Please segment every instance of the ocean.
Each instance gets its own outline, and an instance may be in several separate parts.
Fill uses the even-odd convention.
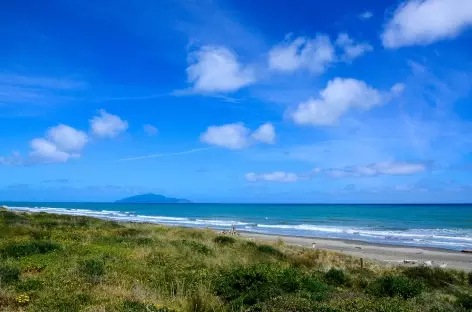
[[[234,225],[237,230],[264,234],[343,239],[394,245],[441,248],[453,250],[472,249],[472,205],[467,204],[459,205],[438,204],[434,205],[320,205],[262,204],[127,204],[105,203],[54,203],[0,202],[0,205],[4,205],[13,210],[75,215],[88,216],[119,221],[143,222],[177,226],[223,230],[229,229]]]

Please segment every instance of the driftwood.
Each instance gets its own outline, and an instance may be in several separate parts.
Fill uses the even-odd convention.
[[[472,250],[461,250],[461,252],[466,253],[471,253],[472,255]]]

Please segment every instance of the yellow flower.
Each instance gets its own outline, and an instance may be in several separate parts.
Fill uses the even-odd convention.
[[[25,294],[23,295],[21,295],[16,298],[16,302],[20,304],[27,304],[30,300],[29,296]]]

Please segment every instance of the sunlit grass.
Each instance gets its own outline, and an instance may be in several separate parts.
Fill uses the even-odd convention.
[[[118,223],[90,218],[47,214],[27,214],[0,210],[0,311],[203,311],[324,311],[329,312],[352,311],[384,312],[423,311],[467,311],[471,305],[472,276],[461,271],[423,268],[413,269],[389,268],[367,261],[360,268],[360,259],[334,252],[290,246],[279,240],[273,244],[256,242],[231,236],[222,236],[210,230],[202,230],[144,224]]]

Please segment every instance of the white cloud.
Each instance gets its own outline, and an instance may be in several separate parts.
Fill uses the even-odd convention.
[[[346,167],[341,169],[333,169],[325,170],[325,172],[328,176],[336,178],[349,177],[364,177],[368,176],[389,175],[406,175],[418,173],[426,171],[427,167],[424,163],[417,163],[395,162],[380,162],[367,165]]]
[[[272,48],[269,52],[269,66],[271,69],[285,72],[291,72],[300,69],[305,69],[317,74],[324,72],[328,66],[336,60],[335,50],[328,36],[324,35],[317,35],[315,38],[299,37],[291,41],[288,35],[285,41]]]
[[[188,81],[193,84],[193,90],[197,92],[232,92],[244,87],[252,83],[256,80],[253,68],[241,65],[233,52],[226,48],[221,46],[204,46],[199,50],[190,54],[189,59],[190,64],[187,70]]]
[[[472,1],[468,0],[410,0],[401,4],[387,23],[381,37],[383,45],[388,48],[396,48],[404,46],[419,45],[424,45],[445,39],[451,39],[457,36],[468,27],[472,26]]]
[[[143,127],[144,132],[145,132],[150,136],[152,136],[158,134],[159,131],[158,130],[155,126],[148,124],[144,124]]]
[[[96,135],[100,137],[114,137],[127,130],[128,126],[128,122],[123,120],[118,116],[107,113],[104,109],[98,111],[100,116],[96,116],[90,119],[90,124],[92,132]]]
[[[35,162],[46,163],[58,163],[65,162],[71,158],[79,156],[76,154],[70,154],[66,152],[59,150],[57,146],[52,142],[46,139],[42,138],[35,138],[30,143],[31,150],[30,155],[31,159]]]
[[[337,38],[336,45],[340,47],[343,51],[343,54],[341,56],[341,60],[349,62],[363,55],[364,54],[373,50],[373,48],[370,44],[366,43],[357,43],[346,33],[340,33]]]
[[[265,123],[253,132],[252,137],[258,141],[269,144],[274,144],[276,135],[274,126],[270,123]]]
[[[295,182],[299,180],[299,177],[294,173],[287,172],[281,171],[277,171],[275,172],[266,173],[258,174],[252,172],[245,174],[245,177],[247,181],[255,182],[258,181],[263,181],[284,182]]]
[[[264,124],[251,133],[251,129],[246,128],[242,122],[237,123],[227,124],[219,126],[209,126],[205,132],[201,134],[200,139],[203,142],[207,144],[214,145],[231,149],[242,149],[258,142],[269,144],[273,144],[275,140],[275,129],[273,125],[269,123]]]
[[[367,20],[373,17],[373,13],[370,11],[366,11],[362,13],[359,16],[358,15],[359,19],[363,20]]]
[[[211,126],[201,135],[200,140],[205,143],[231,149],[241,149],[247,147],[249,143],[248,138],[250,131],[249,129],[245,127],[243,123],[235,123],[219,126]]]
[[[368,110],[383,103],[382,93],[363,82],[355,79],[336,78],[328,82],[325,89],[321,90],[319,98],[311,98],[305,102],[299,104],[295,111],[288,114],[297,124],[304,125],[332,125],[345,113],[351,108],[355,108],[359,110]]]
[[[50,128],[47,132],[46,137],[57,146],[59,150],[68,152],[79,151],[84,147],[88,140],[88,138],[86,134],[71,127],[63,124],[58,125],[58,126]]]
[[[391,91],[392,95],[396,96],[402,94],[405,88],[405,84],[403,83],[396,83],[391,87]]]

